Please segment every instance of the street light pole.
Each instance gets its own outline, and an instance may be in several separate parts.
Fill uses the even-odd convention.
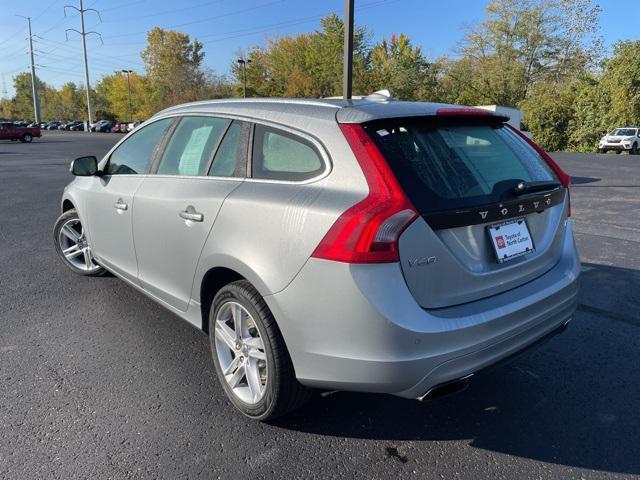
[[[126,73],[127,77],[128,91],[128,103],[129,117],[129,121],[131,124],[132,120],[132,111],[131,96],[130,75],[134,71],[124,69],[120,71],[123,73]]]
[[[242,65],[243,79],[243,98],[246,98],[246,88],[247,84],[246,71],[246,65],[252,61],[249,59],[246,60],[242,58],[237,60],[237,64],[238,63]]]
[[[344,100],[351,100],[352,96],[353,45],[354,27],[354,0],[344,0],[344,51],[343,74],[343,96]]]

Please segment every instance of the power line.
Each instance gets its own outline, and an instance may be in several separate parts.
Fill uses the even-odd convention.
[[[137,4],[144,3],[149,0],[137,0],[135,1],[126,2],[107,8],[101,9],[102,13],[109,11],[116,10],[120,9],[124,7],[129,7]]]
[[[52,25],[47,29],[43,31],[42,30],[42,35],[45,35],[56,29],[56,28],[62,24],[67,23],[75,18],[79,17],[79,13],[68,17],[67,18],[66,14],[59,20]],[[91,6],[96,3],[97,0],[94,0],[88,5]]]
[[[243,13],[251,12],[259,8],[261,8],[274,5],[282,2],[282,0],[277,0],[271,2],[235,11],[189,22],[187,22],[166,26],[161,28],[168,29],[177,28],[194,24],[207,22],[218,19]],[[112,35],[104,38],[117,38],[146,34],[149,30],[140,31],[126,34]],[[144,18],[143,16],[138,18]]]
[[[295,26],[307,23],[311,23],[320,19],[333,12],[326,12],[306,17],[301,17],[271,24],[264,25],[256,27],[252,27],[196,37],[200,41],[205,45],[230,39],[239,38],[267,32],[271,31],[277,28]],[[401,0],[377,0],[366,4],[362,4],[356,7],[354,11],[361,11],[371,9],[382,5],[386,5],[399,2]],[[136,44],[131,42],[111,43],[107,41],[106,45],[113,46],[128,46]],[[177,25],[162,27],[163,28],[175,28]],[[116,38],[116,36],[106,36],[105,39]],[[213,37],[219,37],[206,41],[202,41]],[[127,36],[136,34],[125,34]],[[124,34],[117,37],[126,36]]]
[[[317,21],[332,12],[325,13],[249,28],[240,29],[208,35],[199,38],[204,45],[268,32],[283,27],[288,27]],[[99,58],[92,58],[93,70],[111,73],[117,71],[123,62],[131,64],[136,62],[141,66],[137,68],[145,68],[140,60],[125,59],[125,57],[137,57],[138,53],[123,55],[107,55],[101,54]],[[41,41],[47,44],[46,51],[40,53],[44,56],[50,55],[62,61],[73,59],[63,55],[67,53],[75,53],[74,49],[68,44],[36,36],[35,43]],[[368,3],[358,5],[354,10],[359,11],[366,10],[391,3],[395,3],[401,0],[375,0]],[[213,17],[218,18],[236,14],[237,11]],[[107,44],[110,46],[121,45],[132,45],[132,42],[124,43]],[[62,55],[55,54],[56,48],[63,48]],[[71,76],[71,71],[75,70],[79,65],[75,65],[66,72]],[[46,70],[51,71],[59,67],[53,65]],[[281,2],[270,2],[261,6],[269,5]],[[59,78],[58,74],[52,78]],[[49,49],[50,45],[56,47]],[[74,14],[73,18],[79,16]],[[210,18],[204,20],[210,21]],[[88,34],[92,32],[84,32]]]
[[[1,46],[12,40],[15,40],[18,35],[22,33],[25,29],[24,27],[16,31],[15,32],[15,33],[11,35],[4,40],[0,42],[0,46]]]
[[[213,4],[219,4],[221,0],[214,0],[198,4],[171,10],[166,10],[164,11],[142,16],[137,16],[131,19],[137,21],[143,19],[156,17],[172,13],[182,12],[194,9]],[[114,7],[107,9],[102,9],[102,12],[108,11],[121,8],[119,7]],[[130,6],[131,4],[140,3],[148,0],[142,0],[139,2],[131,2],[126,6]],[[117,20],[104,22],[109,23],[120,22],[122,19]]]
[[[45,9],[40,11],[40,14],[33,18],[36,20],[40,18],[56,4],[59,0],[53,0]]]
[[[55,53],[58,49],[62,50],[62,53],[77,54],[76,49],[67,44],[39,37],[38,38],[39,42],[35,43],[44,42],[42,43],[47,46],[45,48],[53,47],[46,51],[40,52],[41,55],[46,56],[51,56],[63,60],[71,60],[76,58],[74,57],[69,57]],[[124,60],[130,63],[136,63],[136,61],[128,59],[131,57],[139,57],[139,53],[133,53],[131,54],[127,54],[115,56],[101,54],[99,58],[92,58],[92,64],[99,63],[111,65],[113,64],[110,62],[118,63],[118,68],[120,63]],[[142,65],[142,60],[137,60],[138,65]]]

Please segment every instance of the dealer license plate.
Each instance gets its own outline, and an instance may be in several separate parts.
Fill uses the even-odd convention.
[[[526,222],[524,218],[517,218],[503,223],[491,225],[487,228],[496,256],[498,263],[502,263],[524,255],[526,255],[535,251],[533,241]]]

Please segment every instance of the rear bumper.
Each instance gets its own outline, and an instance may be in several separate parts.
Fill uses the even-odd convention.
[[[443,309],[425,310],[416,303],[406,286],[398,264],[354,265],[310,259],[292,283],[283,291],[265,298],[277,320],[292,358],[298,379],[305,385],[321,388],[388,393],[408,398],[419,398],[435,386],[460,378],[483,369],[519,352],[559,328],[571,318],[577,306],[579,264],[569,220],[566,231],[561,259],[553,268],[533,281],[512,290],[477,301]]]

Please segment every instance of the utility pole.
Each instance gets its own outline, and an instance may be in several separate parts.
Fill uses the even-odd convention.
[[[121,71],[122,73],[126,73],[127,77],[128,91],[128,101],[129,121],[131,124],[132,120],[132,112],[131,95],[130,74],[134,72],[131,70],[122,69]]]
[[[5,99],[7,96],[7,91],[6,84],[5,75],[3,72],[2,77],[2,94],[0,98]]]
[[[246,88],[247,84],[246,69],[246,65],[252,61],[249,59],[246,60],[242,58],[238,59],[237,62],[242,65],[243,77],[243,98],[246,98]]]
[[[354,27],[354,0],[344,0],[344,51],[343,74],[343,100],[351,100],[352,96],[353,45]]]
[[[33,37],[31,25],[31,17],[27,17],[20,15],[16,15],[22,18],[24,18],[28,21],[29,35],[29,45],[30,53],[31,71],[32,93],[34,108],[34,113],[35,121],[38,125],[41,121],[40,114],[40,106],[37,89],[37,80],[35,70],[33,47],[33,43],[32,39]]]
[[[90,85],[88,64],[86,42],[86,36],[90,34],[98,35],[102,42],[102,36],[96,31],[85,32],[84,13],[88,11],[92,11],[96,13],[101,21],[101,17],[99,12],[92,8],[85,9],[83,6],[83,0],[79,0],[80,8],[74,6],[66,5],[64,7],[64,13],[66,18],[66,8],[71,8],[79,12],[81,21],[81,31],[74,29],[65,29],[65,36],[68,42],[68,32],[73,31],[79,34],[82,38],[84,61],[87,104],[88,116],[88,127],[87,131],[90,131],[91,124],[93,120],[91,102]]]

